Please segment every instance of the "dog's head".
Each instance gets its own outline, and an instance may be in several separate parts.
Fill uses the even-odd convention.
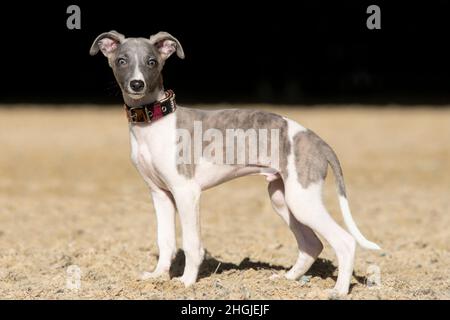
[[[110,66],[113,70],[116,79],[123,93],[133,99],[140,99],[149,93],[153,92],[161,83],[161,72],[166,60],[175,52],[179,58],[184,58],[184,53],[181,45],[178,40],[167,32],[160,32],[149,37],[149,39],[143,38],[125,38],[125,36],[115,31],[110,31],[99,35],[93,43],[90,50],[90,54],[94,55],[101,51],[107,58]]]

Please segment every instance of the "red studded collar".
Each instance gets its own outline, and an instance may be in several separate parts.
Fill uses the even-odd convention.
[[[175,111],[176,109],[175,95],[172,90],[168,90],[165,92],[166,96],[164,99],[149,104],[136,107],[130,107],[125,104],[124,107],[129,123],[150,123],[155,121]]]

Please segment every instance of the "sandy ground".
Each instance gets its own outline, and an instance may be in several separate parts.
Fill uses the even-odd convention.
[[[157,260],[155,217],[147,189],[129,159],[127,123],[119,106],[108,109],[92,108],[75,109],[68,106],[58,109],[0,108],[0,298],[39,299],[169,299],[294,299],[325,298],[324,289],[333,288],[336,277],[336,258],[328,244],[316,263],[301,281],[269,280],[271,275],[284,273],[295,261],[297,253],[294,239],[289,230],[272,210],[266,191],[266,183],[263,177],[249,177],[238,179],[205,192],[202,201],[202,237],[209,254],[201,270],[201,279],[193,287],[186,289],[176,280],[138,281],[138,274],[153,269]],[[350,299],[450,299],[450,109],[396,109],[329,108],[325,106],[312,109],[267,108],[296,120],[318,133],[335,149],[342,162],[353,216],[364,234],[384,248],[380,253],[358,249]],[[333,178],[328,178],[324,198],[333,216],[342,224]],[[81,270],[81,290],[71,290],[66,284],[70,265]],[[375,265],[381,269],[382,286],[370,287],[366,286],[368,271]],[[173,275],[180,275],[184,261],[183,254],[179,252],[172,271]]]

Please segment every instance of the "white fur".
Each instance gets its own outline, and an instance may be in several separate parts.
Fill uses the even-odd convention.
[[[139,67],[139,58],[138,54],[135,54],[135,68],[133,74],[131,78],[131,80],[139,80],[144,81],[144,76]]]
[[[299,132],[307,131],[307,129],[298,123],[290,119],[283,117],[283,119],[287,121],[288,127],[288,138],[292,144],[293,141],[293,137]]]
[[[299,278],[308,271],[324,247],[321,242],[311,229],[298,221],[293,215],[286,202],[285,197],[284,185],[283,180],[279,179],[269,183],[268,189],[271,200],[272,206],[277,214],[278,213],[283,220],[290,228],[296,239],[299,251],[297,260],[293,267],[286,273],[285,277],[288,279],[294,280]]]
[[[153,204],[156,212],[157,222],[157,241],[159,249],[159,256],[158,263],[155,270],[152,272],[144,272],[141,278],[144,279],[154,278],[168,274],[170,269],[172,259],[175,257],[176,251],[176,241],[175,218],[176,207],[174,201],[167,192],[159,191],[153,191],[152,196]]]
[[[144,86],[143,91],[144,92],[147,85],[145,82],[145,80],[144,76],[139,67],[139,58],[138,54],[135,54],[135,60],[136,62],[130,82],[128,83],[128,90],[129,94],[128,94],[131,98],[136,100],[142,98],[144,95],[144,93],[140,94],[141,93],[132,93],[133,91],[131,88],[130,83],[133,80],[140,80],[144,82]]]
[[[358,228],[355,223],[352,217],[349,206],[348,201],[345,197],[339,195],[339,201],[341,210],[343,215],[344,221],[349,231],[353,236],[361,247],[368,249],[375,250],[380,250],[381,248],[375,243],[368,240],[363,236]]]

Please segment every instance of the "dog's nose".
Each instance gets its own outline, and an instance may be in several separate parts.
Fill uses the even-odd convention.
[[[143,81],[141,80],[134,80],[130,81],[130,86],[133,91],[137,92],[141,91],[144,87],[145,85]]]

